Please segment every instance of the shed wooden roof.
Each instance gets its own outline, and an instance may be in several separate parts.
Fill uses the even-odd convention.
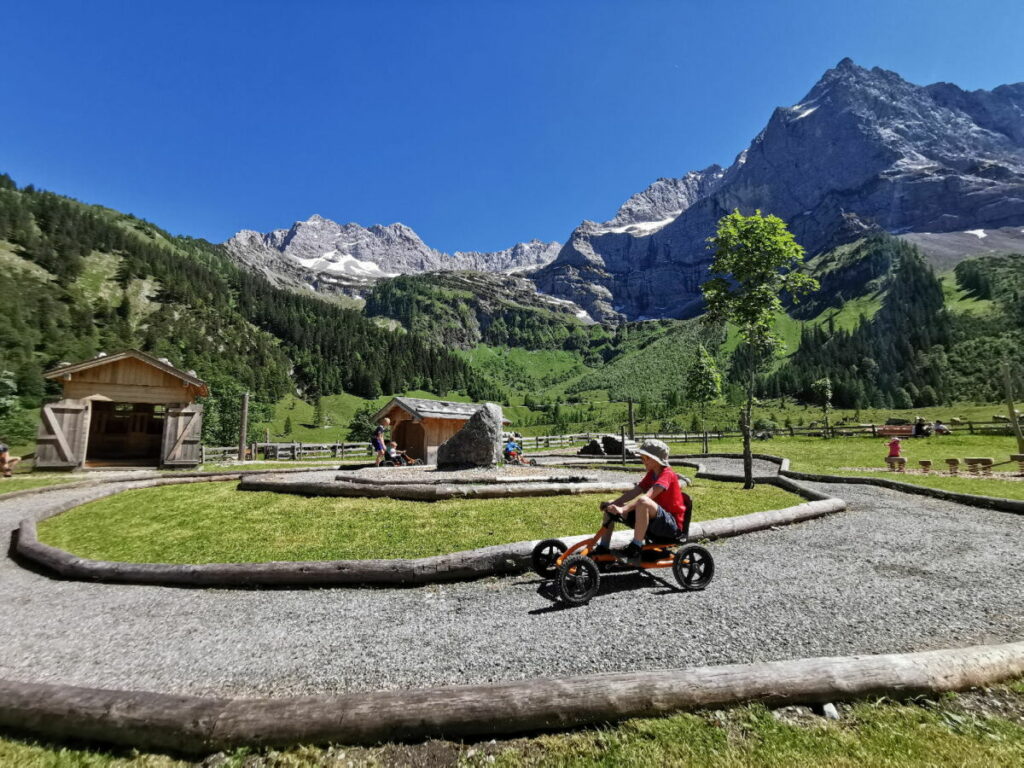
[[[411,414],[414,418],[421,419],[433,418],[442,419],[469,420],[483,405],[475,403],[456,402],[403,397],[395,397],[374,415],[373,420],[377,421],[386,416],[396,407],[400,408]],[[507,424],[509,419],[502,419]]]
[[[186,384],[196,388],[198,396],[207,396],[208,388],[205,382],[197,377],[193,371],[188,372],[178,369],[166,359],[158,358],[138,350],[131,349],[114,354],[98,356],[83,362],[59,366],[43,374],[46,379],[57,379],[87,370],[129,359],[134,359],[179,379]]]

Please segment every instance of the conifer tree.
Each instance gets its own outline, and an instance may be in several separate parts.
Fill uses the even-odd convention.
[[[704,454],[709,451],[708,436],[706,428],[706,415],[708,406],[721,396],[721,375],[713,357],[709,354],[704,344],[699,344],[696,353],[696,358],[689,370],[686,382],[686,398],[697,406]]]

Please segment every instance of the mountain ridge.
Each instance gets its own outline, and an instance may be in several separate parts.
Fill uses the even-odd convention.
[[[239,263],[262,274],[277,286],[344,294],[361,298],[379,280],[403,274],[412,274],[441,270],[475,270],[485,272],[519,271],[540,267],[556,255],[561,244],[533,240],[494,252],[458,251],[451,255],[429,247],[413,229],[401,223],[365,227],[356,223],[340,224],[315,213],[308,220],[295,222],[289,228],[263,233],[243,229],[224,244],[229,254]]]

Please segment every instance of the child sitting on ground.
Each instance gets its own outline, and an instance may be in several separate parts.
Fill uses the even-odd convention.
[[[0,470],[5,478],[10,478],[16,465],[21,461],[21,457],[11,457],[9,451],[9,447],[5,442],[0,442]]]
[[[684,529],[687,511],[678,477],[668,464],[669,447],[661,440],[646,440],[636,452],[640,455],[647,473],[634,488],[610,503],[601,503],[604,514],[603,523],[606,533],[592,554],[608,554],[614,522],[622,522],[634,529],[633,540],[620,554],[627,559],[639,557],[647,533],[666,538],[677,538]]]

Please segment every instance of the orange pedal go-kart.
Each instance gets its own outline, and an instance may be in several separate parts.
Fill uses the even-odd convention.
[[[686,512],[682,533],[676,538],[661,538],[648,534],[638,559],[627,560],[613,553],[591,554],[606,532],[604,525],[592,538],[582,541],[569,548],[559,539],[550,539],[539,542],[532,552],[532,563],[534,571],[543,578],[555,581],[559,597],[566,603],[577,605],[586,603],[598,593],[602,572],[629,571],[645,572],[655,569],[671,567],[674,575],[681,588],[688,591],[703,590],[711,581],[714,575],[714,561],[710,552],[702,546],[687,543],[692,509],[692,498],[684,493]],[[609,502],[602,502],[601,511],[605,509]],[[614,521],[625,524],[621,517]]]

